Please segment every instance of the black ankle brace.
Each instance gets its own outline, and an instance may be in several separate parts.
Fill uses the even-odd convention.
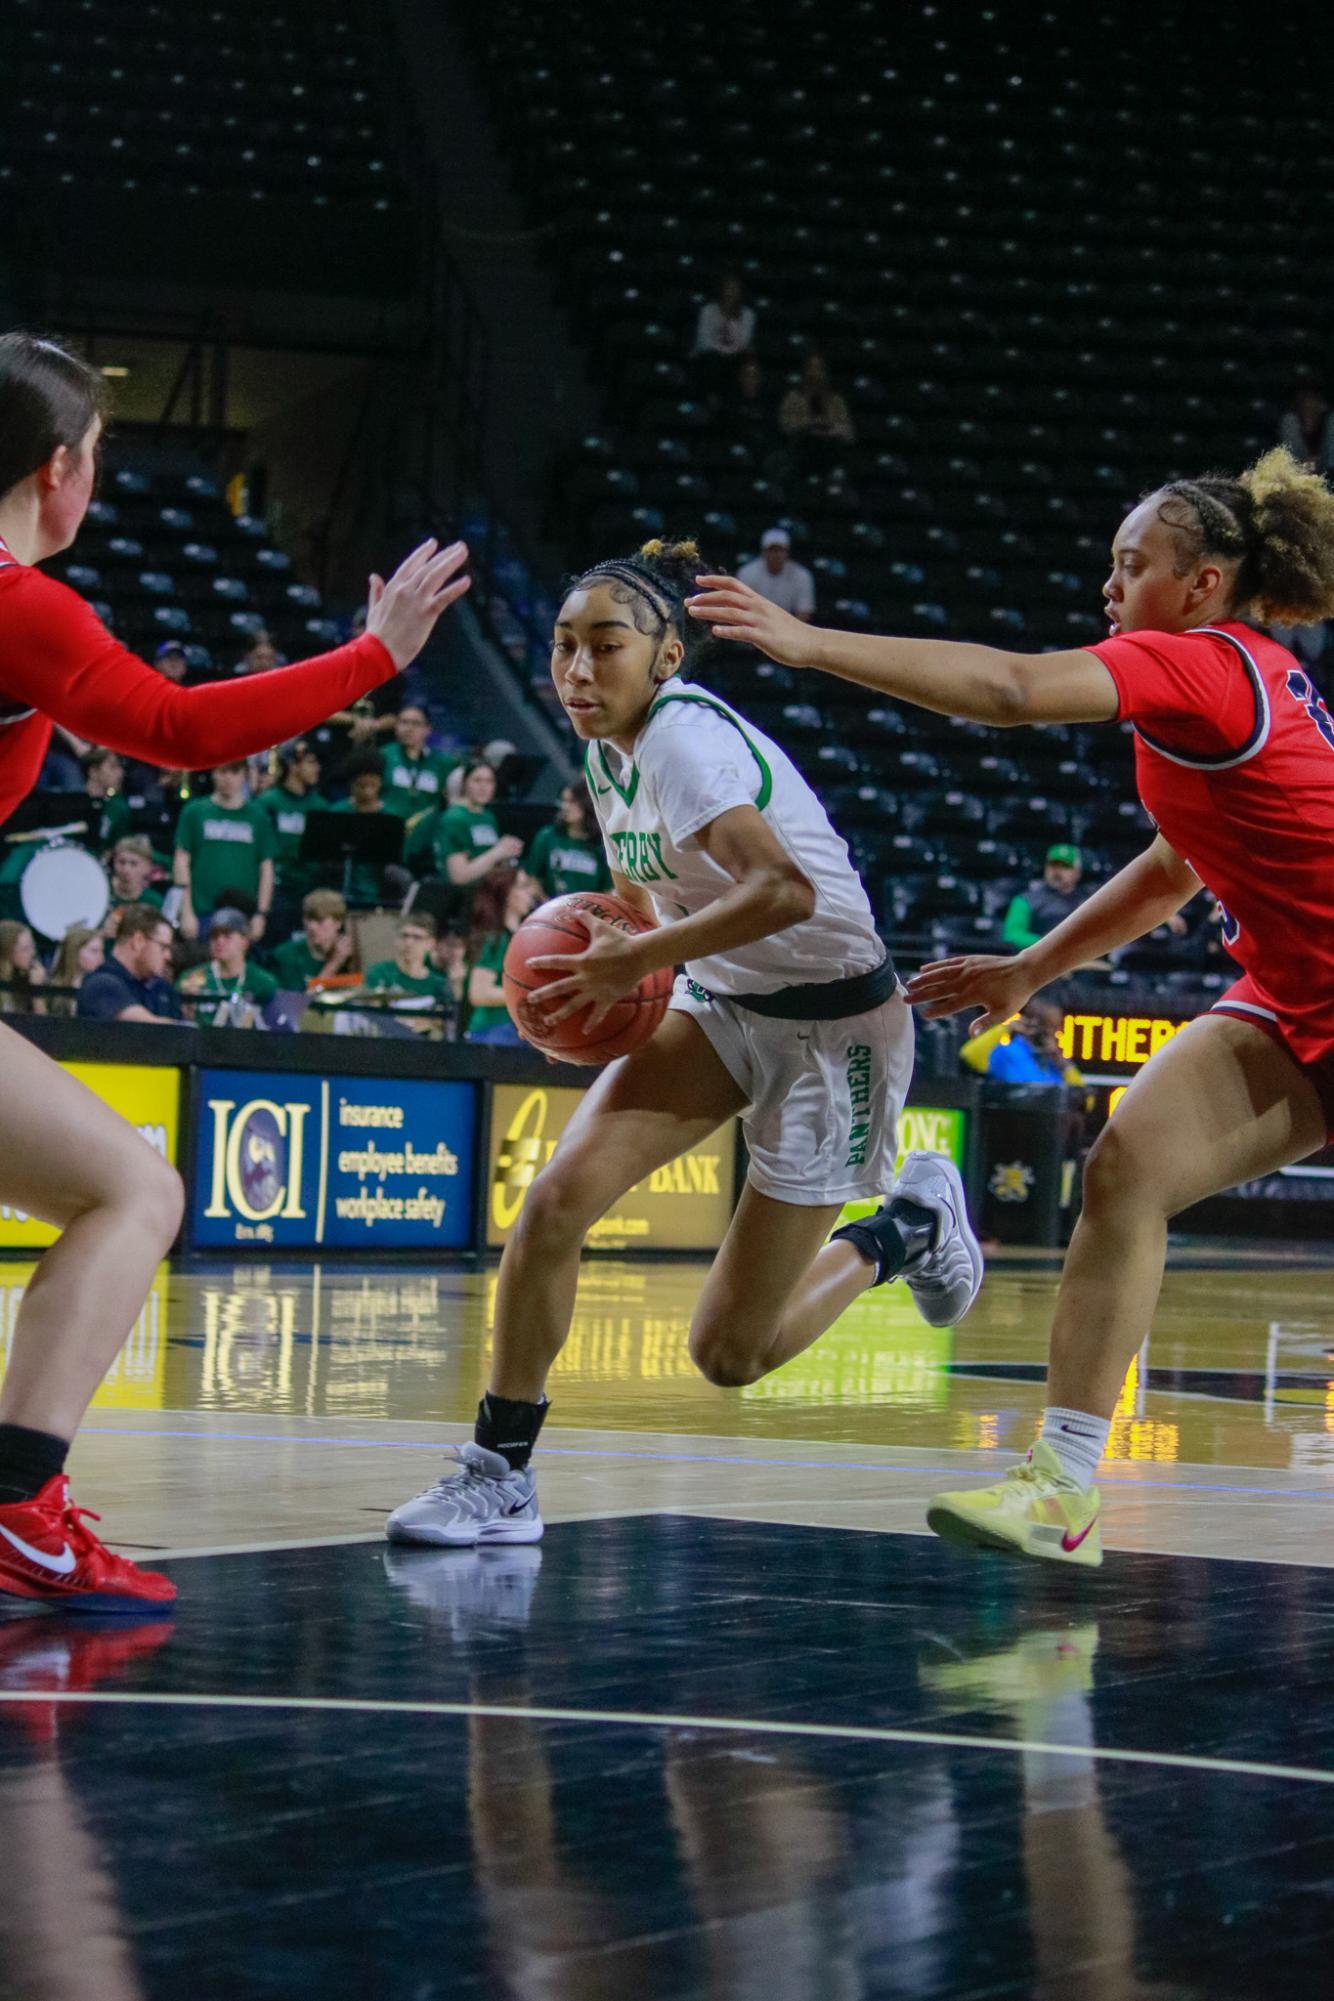
[[[871,1216],[851,1222],[834,1231],[830,1240],[847,1240],[876,1268],[872,1287],[883,1284],[896,1277],[911,1262],[933,1248],[937,1231],[937,1218],[931,1211],[905,1197],[898,1196]]]
[[[506,1399],[488,1391],[479,1402],[474,1438],[477,1444],[504,1457],[514,1471],[527,1465],[550,1406],[547,1397],[536,1403]]]

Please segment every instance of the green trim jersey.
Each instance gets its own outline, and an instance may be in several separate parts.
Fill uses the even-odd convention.
[[[586,775],[613,871],[649,892],[659,922],[668,923],[710,907],[733,886],[733,879],[698,844],[697,833],[723,813],[742,805],[754,805],[816,891],[813,916],[773,936],[689,963],[689,976],[718,995],[777,991],[786,986],[850,977],[874,969],[884,956],[869,901],[847,850],[815,794],[780,747],[703,688],[671,686],[655,700],[630,757],[603,740],[587,746]]]

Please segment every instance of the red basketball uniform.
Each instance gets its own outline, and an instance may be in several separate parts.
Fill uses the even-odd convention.
[[[1224,942],[1246,974],[1216,1006],[1275,1034],[1302,1065],[1324,1066],[1334,1057],[1334,718],[1290,653],[1243,624],[1231,623],[1180,634],[1148,632],[1117,635],[1091,649],[1111,672],[1119,694],[1119,717],[1134,725],[1138,790],[1145,807],[1167,841],[1193,868],[1225,908]]]
[[[168,769],[197,769],[241,758],[308,729],[394,675],[397,667],[383,644],[371,634],[302,664],[190,690],[173,684],[119,644],[88,605],[67,586],[22,563],[0,541],[0,825],[38,780],[54,721],[97,744]]]

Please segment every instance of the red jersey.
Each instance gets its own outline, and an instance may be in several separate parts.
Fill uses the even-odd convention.
[[[187,690],[167,680],[119,644],[87,604],[67,586],[22,563],[0,541],[0,825],[34,786],[44,760],[53,722],[118,753],[169,769],[198,769],[242,758],[307,730],[397,673],[396,665],[382,642],[371,634],[309,661],[228,682]]]
[[[1334,1045],[1334,719],[1290,653],[1245,625],[1231,622],[1180,634],[1147,632],[1118,635],[1091,648],[1112,674],[1119,694],[1119,717],[1134,724],[1138,792],[1155,825],[1225,907],[1224,941],[1248,975],[1256,997],[1246,1011],[1277,1018],[1295,1055],[1311,1061]]]

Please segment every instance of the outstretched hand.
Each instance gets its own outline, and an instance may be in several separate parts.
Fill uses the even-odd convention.
[[[908,999],[928,1019],[937,1019],[977,1006],[984,1011],[969,1024],[973,1035],[1003,1024],[1021,1010],[1039,986],[1020,959],[1005,956],[971,955],[927,963],[907,984]]]
[[[457,575],[469,559],[467,545],[460,540],[441,551],[433,537],[411,552],[387,582],[377,575],[370,577],[366,630],[382,640],[400,672],[420,653],[441,614],[470,588],[470,577]]]
[[[777,662],[798,668],[811,664],[815,650],[810,627],[772,603],[737,578],[718,575],[697,576],[698,594],[686,600],[686,608],[692,618],[709,625],[715,637],[751,644]]]

